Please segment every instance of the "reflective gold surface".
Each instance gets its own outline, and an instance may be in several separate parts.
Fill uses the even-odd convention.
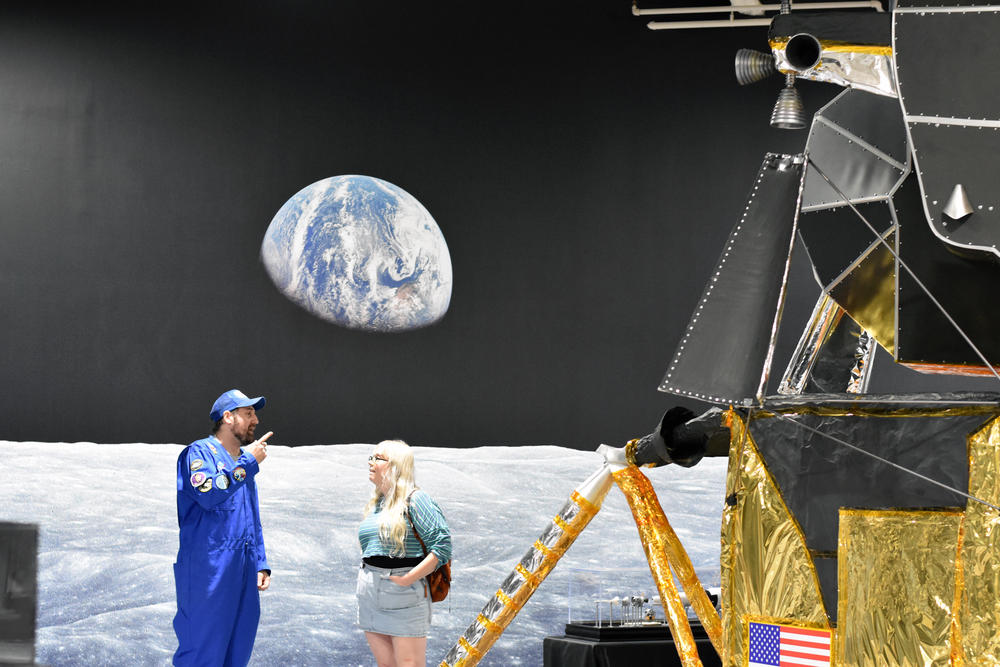
[[[766,469],[755,444],[742,419],[734,410],[726,412],[725,423],[731,430],[731,445],[726,487],[727,501],[723,514],[720,562],[722,584],[724,663],[727,667],[743,666],[746,653],[745,617],[776,618],[807,627],[830,628],[815,569],[800,528],[789,512],[775,483]]]
[[[969,501],[962,521],[957,572],[953,657],[956,665],[1000,665],[1000,516],[996,510],[977,502]],[[969,494],[1000,506],[1000,418],[995,418],[969,438],[970,477]]]
[[[958,535],[962,512],[951,510],[910,511],[842,509],[840,515],[838,558],[838,591],[837,665],[949,665]]]
[[[609,468],[604,466],[575,490],[558,514],[517,564],[479,614],[448,652],[438,667],[473,667],[481,660],[590,521],[600,509],[604,499],[613,482]]]
[[[612,475],[628,499],[653,576],[656,583],[675,645],[683,665],[690,667],[701,665],[693,635],[677,590],[670,572],[669,564],[653,524],[655,520],[649,513],[649,506],[642,494],[641,484],[632,472],[639,470],[633,466]]]
[[[846,42],[839,42],[831,40],[820,40],[820,44],[823,51],[828,52],[846,52],[884,56],[891,56],[893,53],[892,47],[887,45],[867,45],[853,44]]]
[[[625,448],[626,454],[626,459],[630,465],[634,466],[638,465],[635,459],[636,448],[638,444],[639,440],[638,438],[627,441]]]
[[[709,637],[720,656],[723,650],[721,621],[698,578],[689,557],[667,519],[650,482],[638,467],[631,466],[613,474],[613,478],[628,500],[653,577],[657,585],[680,656],[685,664],[700,664],[690,628],[671,575],[671,566]]]
[[[846,275],[828,290],[830,295],[857,323],[871,334],[881,346],[895,356],[896,298],[895,291],[895,258],[884,244],[876,242],[861,261]],[[891,234],[885,239],[889,246],[895,248],[895,235]]]
[[[868,45],[832,40],[818,40],[822,50],[827,51],[843,52],[846,51],[879,55],[892,55],[892,47],[888,45]],[[784,37],[769,40],[769,44],[772,49],[782,50],[786,48],[789,38]]]

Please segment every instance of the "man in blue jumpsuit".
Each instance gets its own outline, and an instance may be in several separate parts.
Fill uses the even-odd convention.
[[[177,508],[180,531],[177,561],[174,566],[177,600],[177,613],[173,622],[179,645],[173,659],[173,665],[215,667],[244,666],[249,662],[257,630],[260,613],[259,591],[268,589],[270,577],[263,540],[255,478],[260,464],[266,457],[269,432],[257,440],[252,440],[258,421],[256,412],[264,407],[265,397],[250,398],[236,389],[223,393],[213,406],[210,417],[215,423],[213,435],[192,443],[180,453],[177,463]]]

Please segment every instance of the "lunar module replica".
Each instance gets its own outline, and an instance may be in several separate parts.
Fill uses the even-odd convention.
[[[901,0],[887,12],[792,11],[787,3],[769,22],[769,53],[740,51],[736,74],[743,85],[774,74],[786,79],[770,122],[779,127],[804,128],[807,120],[794,88],[796,79],[824,81],[846,89],[815,115],[801,155],[768,154],[658,389],[710,404],[700,417],[683,408],[669,409],[654,432],[620,449],[601,447],[607,464],[577,490],[440,664],[447,667],[477,663],[598,509],[607,490],[616,483],[629,500],[683,665],[701,665],[674,580],[679,582],[724,665],[1000,665],[1000,392],[874,394],[867,392],[877,346],[896,362],[923,373],[994,377],[1000,389],[1000,314],[993,300],[1000,291],[1000,86],[996,85],[1000,10],[963,1],[942,7],[939,0]],[[710,455],[729,456],[721,537],[721,612],[709,602],[641,467],[673,463],[689,466]],[[777,394],[767,394],[793,252],[800,238],[822,292],[783,376],[774,376]]]

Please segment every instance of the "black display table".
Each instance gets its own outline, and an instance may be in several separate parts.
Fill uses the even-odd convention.
[[[640,626],[623,626],[615,624],[598,627],[592,622],[566,624],[566,635],[559,637],[545,637],[543,641],[543,658],[545,667],[630,667],[640,664],[651,664],[668,667],[683,667],[670,633],[666,624],[651,624]],[[692,620],[692,631],[703,667],[721,667],[721,661],[700,624]]]

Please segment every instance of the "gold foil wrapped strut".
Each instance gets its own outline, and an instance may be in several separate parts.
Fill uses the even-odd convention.
[[[613,473],[614,480],[625,495],[632,511],[653,577],[656,582],[678,652],[685,665],[701,665],[686,616],[671,575],[671,566],[676,574],[713,645],[721,656],[723,650],[721,621],[698,578],[690,559],[668,521],[659,503],[654,489],[646,476],[635,465]]]
[[[625,448],[626,461],[628,461],[629,465],[636,466],[638,465],[635,458],[636,450],[639,440],[638,438],[627,441]]]
[[[468,661],[463,661],[459,663],[454,663],[457,665],[476,664],[483,658],[483,653],[481,653],[462,636],[459,640],[459,645],[467,654],[472,662]],[[447,663],[442,661],[442,667],[444,667]]]
[[[605,465],[574,490],[568,501],[514,568],[474,620],[448,652],[438,667],[473,667],[481,660],[582,531],[600,509],[604,499],[613,482],[610,469]]]
[[[581,511],[588,513],[592,516],[598,512],[600,508],[600,503],[596,504],[591,502],[577,490],[574,490],[571,494],[570,498],[571,502],[578,506]]]
[[[638,471],[633,466],[614,474],[615,481],[626,495],[633,513],[647,559],[655,582],[659,591],[665,614],[679,656],[685,667],[702,666],[686,614],[670,572],[669,564],[652,523],[649,513],[649,508],[630,471]]]
[[[978,502],[968,501],[962,521],[959,536],[955,608],[952,632],[952,664],[957,665],[1000,665],[1000,514],[995,510]],[[971,495],[1000,505],[1000,418],[994,418],[969,438],[968,450],[970,474],[969,491]]]

